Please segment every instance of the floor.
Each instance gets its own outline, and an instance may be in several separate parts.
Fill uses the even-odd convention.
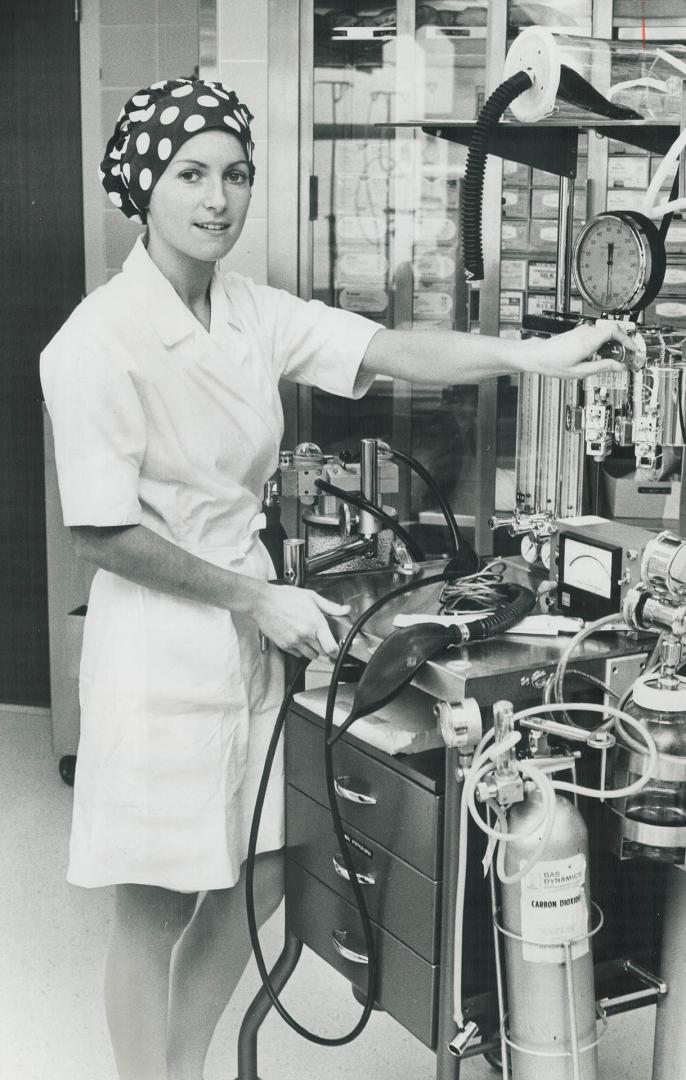
[[[0,849],[4,861],[0,880],[0,1076],[4,1080],[117,1080],[107,1034],[100,990],[110,915],[109,890],[80,890],[64,882],[72,793],[61,781],[51,746],[48,715],[0,709]],[[434,1080],[435,1056],[386,1015],[376,1012],[361,1037],[349,1046],[329,1050],[302,1041],[273,1014],[263,1025],[258,1057],[262,1080],[333,1080],[344,1077],[359,1080]],[[307,949],[284,995],[284,1002],[296,1016],[322,1033],[332,1035],[351,1028],[360,1012],[345,981]],[[653,1017],[649,1009],[612,1018],[600,1054],[602,1080],[649,1080]],[[235,1037],[244,1012],[258,987],[256,968],[251,964],[220,1024],[207,1061],[206,1080],[235,1080]],[[267,960],[278,955],[283,915],[279,910],[262,932]],[[463,1063],[460,1080],[493,1080],[497,1074],[479,1057]]]

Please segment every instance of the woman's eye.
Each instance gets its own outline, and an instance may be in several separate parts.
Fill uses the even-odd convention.
[[[185,181],[194,181],[198,176],[197,170],[188,169],[179,174],[180,178]]]
[[[246,172],[242,170],[232,170],[227,175],[227,177],[232,184],[240,184],[248,182],[248,177]]]

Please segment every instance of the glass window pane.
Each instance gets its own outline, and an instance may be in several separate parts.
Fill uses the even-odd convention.
[[[429,118],[473,119],[483,99],[487,2],[436,0],[430,5],[399,0],[396,5],[314,4],[314,170],[318,200],[312,228],[312,295],[331,305],[361,313],[387,328],[469,330],[470,312],[460,253],[459,217],[466,148],[423,133],[418,126],[395,124]],[[312,437],[326,452],[355,451],[360,437],[376,435],[417,457],[433,473],[458,513],[472,523],[476,488],[475,455],[477,388],[412,387],[379,377],[363,401],[349,402],[312,391]],[[437,524],[437,503],[420,482],[403,478],[399,505],[402,521],[425,533],[431,554],[446,550],[446,531]]]

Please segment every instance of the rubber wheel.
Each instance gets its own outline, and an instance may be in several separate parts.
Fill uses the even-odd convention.
[[[500,1051],[488,1051],[483,1054],[485,1060],[494,1071],[502,1075],[503,1071],[502,1063],[502,1059]],[[508,1048],[508,1062],[510,1074],[511,1076],[511,1055]]]
[[[493,1070],[501,1074],[503,1073],[502,1062],[500,1054],[490,1052],[486,1052],[484,1055],[485,1060]]]
[[[76,755],[65,755],[60,759],[59,766],[59,773],[61,778],[66,785],[73,787],[74,783],[76,763]]]

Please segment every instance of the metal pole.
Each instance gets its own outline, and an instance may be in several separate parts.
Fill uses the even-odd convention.
[[[378,484],[378,464],[377,443],[376,439],[362,439],[360,443],[360,489],[362,497],[368,502],[374,505],[379,505]],[[359,510],[358,531],[362,536],[368,537],[374,535],[380,531],[381,526],[378,520],[362,509]]]
[[[667,993],[657,999],[657,1008],[652,1080],[686,1080],[686,963],[686,870],[676,866],[670,866],[667,870],[667,880],[665,898],[665,909],[659,975],[667,983]]]
[[[285,539],[283,543],[284,565],[284,579],[289,585],[300,586],[304,584],[305,576],[305,541],[301,539]]]
[[[257,1069],[257,1039],[260,1026],[271,1009],[272,1004],[265,989],[261,987],[245,1014],[239,1033],[238,1046],[238,1069],[237,1080],[259,1080]],[[282,990],[295,967],[302,951],[302,942],[287,930],[285,945],[270,974],[270,980],[277,994]]]
[[[497,923],[498,909],[498,898],[494,862],[492,858],[489,870],[489,881],[493,927],[494,949],[498,1011],[500,1026],[501,1063],[503,1080],[510,1080],[508,1049],[505,1030],[507,1009],[505,995],[505,983],[500,940]],[[488,824],[491,825],[492,815],[489,808],[488,815]]]
[[[574,194],[575,181],[562,175],[559,179],[558,225],[558,238],[556,276],[556,311],[568,311],[571,293],[571,273],[573,226]]]
[[[564,961],[569,1012],[570,1030],[570,1044],[572,1060],[573,1080],[580,1080],[581,1075],[580,1070],[578,1036],[574,980],[572,949],[569,942],[564,944],[565,962]]]
[[[453,985],[455,930],[455,908],[463,780],[463,776],[458,749],[447,747],[445,767],[445,794],[442,887],[441,934],[441,948],[438,996],[438,1016],[436,1080],[460,1080],[460,1060],[450,1053],[448,1046],[458,1032],[453,1015]]]

